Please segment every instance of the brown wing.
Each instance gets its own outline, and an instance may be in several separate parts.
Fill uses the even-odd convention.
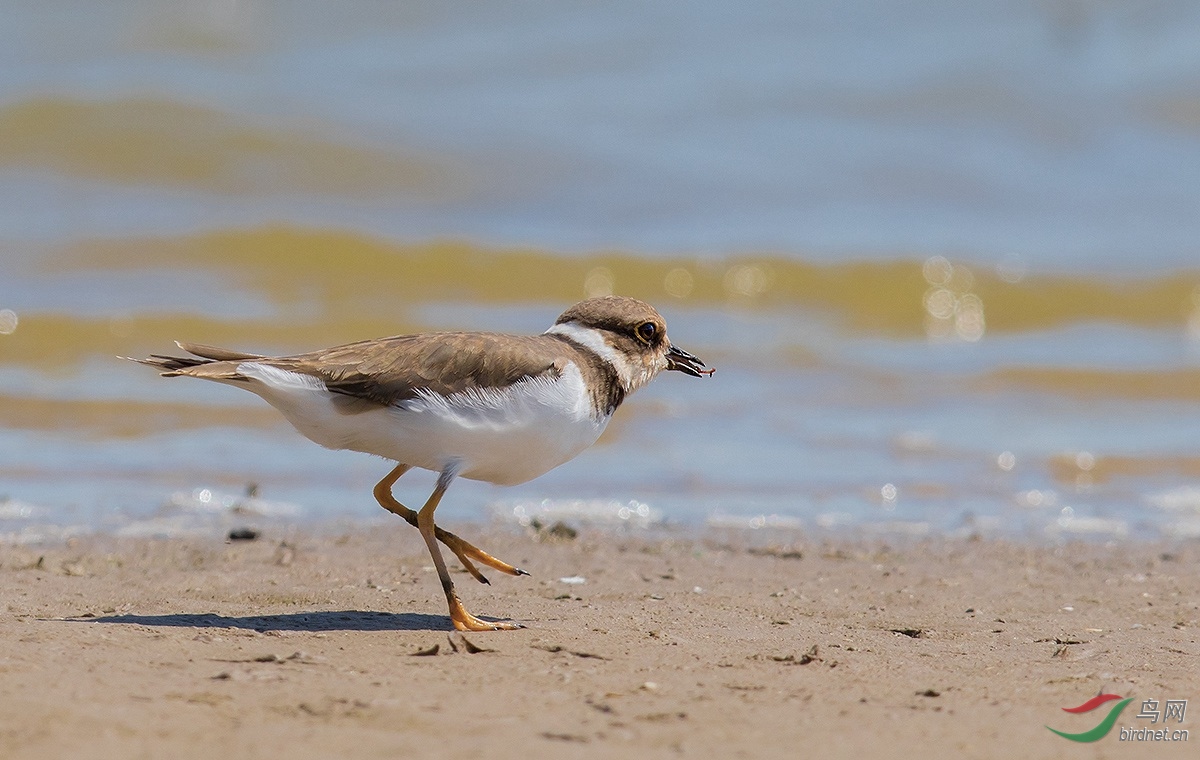
[[[514,336],[485,333],[433,333],[363,341],[295,356],[265,360],[267,364],[321,378],[331,391],[388,405],[415,397],[420,389],[448,395],[470,389],[494,388],[532,377],[557,376],[564,368],[562,342],[547,336]]]

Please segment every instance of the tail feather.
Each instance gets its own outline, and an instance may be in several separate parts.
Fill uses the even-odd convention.
[[[241,361],[267,358],[262,355],[235,351],[207,345],[176,341],[177,346],[193,355],[216,361]]]
[[[188,376],[214,380],[248,380],[238,372],[237,367],[241,361],[265,358],[260,355],[240,352],[199,344],[176,342],[180,348],[195,356],[183,357],[153,354],[145,359],[122,357],[160,370],[163,377]]]
[[[120,357],[161,370],[164,376],[174,376],[181,374],[180,370],[211,363],[209,360],[189,357],[177,357],[162,355],[153,355],[144,359],[129,357]]]

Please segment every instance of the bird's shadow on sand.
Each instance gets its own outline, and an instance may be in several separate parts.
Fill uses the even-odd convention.
[[[260,632],[277,631],[320,632],[331,631],[445,631],[451,628],[449,617],[419,613],[391,613],[371,611],[319,611],[302,613],[229,617],[211,613],[182,613],[159,615],[142,615],[128,614],[86,618],[70,618],[76,622],[137,625],[157,627],[225,628],[241,628]]]

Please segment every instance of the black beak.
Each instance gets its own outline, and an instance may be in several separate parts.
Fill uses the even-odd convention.
[[[667,370],[680,371],[693,377],[710,376],[714,373],[716,369],[703,369],[706,365],[697,357],[670,344],[667,354]]]

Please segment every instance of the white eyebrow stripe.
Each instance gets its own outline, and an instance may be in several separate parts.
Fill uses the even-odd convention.
[[[545,332],[545,334],[558,334],[591,351],[612,367],[620,380],[623,388],[627,393],[632,386],[633,376],[632,368],[624,355],[609,344],[600,330],[571,321],[554,325]]]

